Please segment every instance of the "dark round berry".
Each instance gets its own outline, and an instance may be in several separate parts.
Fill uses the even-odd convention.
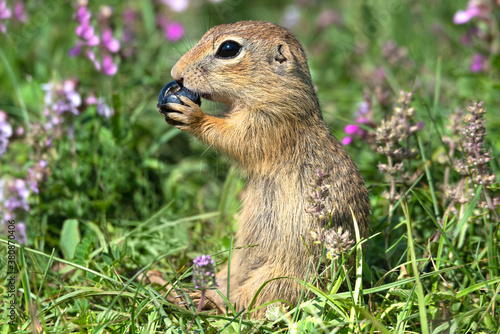
[[[200,106],[201,104],[201,100],[199,95],[189,90],[176,81],[172,81],[165,85],[162,89],[158,97],[158,101],[157,108],[160,113],[165,116],[173,110],[169,110],[166,106],[167,103],[172,103],[183,104],[177,96],[183,96],[188,98],[192,101]]]

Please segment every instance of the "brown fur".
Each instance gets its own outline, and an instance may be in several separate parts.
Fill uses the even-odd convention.
[[[304,50],[294,35],[285,29],[272,23],[256,21],[245,21],[213,27],[208,31],[198,43],[179,60],[172,70],[172,78],[183,83],[185,87],[211,100],[225,103],[230,108],[223,117],[209,116],[188,99],[181,100],[187,105],[169,104],[168,108],[176,111],[169,114],[167,120],[183,123],[177,127],[190,133],[231,158],[245,171],[248,179],[235,247],[258,246],[235,250],[231,264],[230,291],[229,300],[240,309],[247,308],[260,286],[269,279],[282,276],[290,276],[305,280],[310,258],[301,237],[307,238],[310,231],[318,229],[314,219],[305,212],[311,179],[319,168],[330,172],[332,183],[328,203],[333,210],[333,226],[342,226],[354,233],[350,206],[357,220],[362,237],[367,237],[370,211],[368,194],[363,180],[349,155],[328,129],[322,117],[321,110],[311,79]],[[275,299],[284,299],[296,304],[300,294],[300,286],[292,279],[280,279],[268,284],[259,295],[256,306]],[[232,40],[243,46],[240,54],[232,59],[215,58],[215,54],[223,41]],[[217,276],[220,290],[226,295],[227,269],[223,269]],[[309,248],[316,258],[321,252],[321,246],[309,244]],[[211,297],[222,305],[222,299],[214,292]],[[263,316],[264,308],[256,316]]]

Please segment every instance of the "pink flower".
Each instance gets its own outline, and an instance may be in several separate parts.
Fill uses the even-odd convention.
[[[345,146],[350,145],[353,141],[353,137],[348,136],[343,138],[342,137],[341,144]]]
[[[24,6],[23,2],[19,1],[18,1],[14,3],[14,15],[18,21],[22,22],[26,22],[27,19],[26,14],[24,10]]]
[[[11,9],[7,8],[7,4],[5,0],[0,0],[0,31],[5,34],[7,29],[6,28],[6,27],[2,21],[2,20],[6,20],[10,18],[12,15]]]
[[[88,105],[93,105],[97,103],[97,99],[94,94],[90,95],[85,99],[85,103]]]
[[[27,200],[29,196],[29,190],[27,186],[25,181],[21,179],[16,179],[10,184],[9,184],[7,188],[8,192],[11,196],[6,199],[4,203],[4,207],[8,212],[12,213],[16,210],[20,209],[25,211],[29,211],[30,209],[29,205]]]
[[[93,35],[87,42],[87,45],[90,46],[95,46],[99,45],[100,41],[99,37],[97,35]]]
[[[356,119],[356,123],[365,124],[370,122],[371,120],[370,118],[364,117],[359,117]]]
[[[103,73],[109,76],[116,74],[118,68],[116,64],[113,62],[113,58],[110,54],[103,56],[102,65],[102,69]]]
[[[182,12],[186,10],[188,8],[189,4],[189,0],[162,0],[162,1],[165,5],[169,6],[172,11],[178,12]]]
[[[481,13],[481,9],[478,5],[476,1],[469,1],[468,6],[466,10],[461,10],[456,12],[454,16],[453,21],[455,24],[463,24],[469,22],[472,18],[480,15]]]
[[[476,53],[473,57],[471,66],[470,67],[470,71],[474,73],[479,72],[481,72],[484,68],[484,63],[486,59],[484,56],[478,53]]]
[[[0,110],[0,156],[1,156],[6,152],[9,141],[9,137],[13,136],[12,135],[12,127],[7,121],[7,117],[6,113]]]
[[[89,22],[91,17],[91,14],[85,6],[82,6],[78,8],[77,13],[77,21],[81,22],[81,23],[85,22]]]
[[[27,240],[26,231],[26,223],[22,222],[21,222],[17,224],[16,223],[16,228],[18,236],[18,242],[21,244],[26,244]]]
[[[359,127],[358,125],[354,124],[349,124],[345,126],[344,132],[349,135],[354,134],[358,131]]]
[[[358,103],[358,106],[355,114],[356,116],[360,116],[368,114],[370,111],[370,104],[366,101],[362,101]]]
[[[109,52],[114,53],[118,52],[120,48],[120,43],[117,39],[113,37],[113,32],[109,23],[109,19],[112,13],[111,7],[107,6],[102,7],[99,22],[102,29],[102,40],[90,22],[91,14],[86,6],[86,2],[80,2],[85,4],[78,7],[75,17],[78,24],[76,31],[77,36],[80,38],[76,45],[69,51],[69,56],[75,56],[81,54],[84,50],[84,55],[93,63],[97,71],[101,71],[106,75],[112,75],[116,74],[118,67],[114,62],[112,56]],[[97,55],[92,47],[98,46]]]
[[[12,15],[11,9],[7,8],[7,4],[5,0],[1,0],[0,3],[0,19],[7,19],[11,17]]]
[[[117,39],[113,38],[112,32],[111,29],[106,29],[102,34],[102,42],[105,47],[111,52],[116,53],[120,48],[120,43]]]
[[[97,101],[97,105],[96,110],[98,114],[107,118],[111,117],[114,113],[114,109],[105,104],[104,100],[103,98],[99,98]]]
[[[182,25],[180,23],[176,22],[169,22],[165,24],[164,25],[164,34],[166,39],[171,42],[175,42],[181,39],[184,34],[184,29]]]
[[[22,136],[24,133],[24,128],[20,126],[16,128],[15,133],[16,136]]]
[[[126,23],[134,21],[135,17],[135,13],[132,9],[128,8],[126,8],[123,12],[122,17],[125,22],[123,23]]]
[[[81,52],[82,47],[82,43],[81,42],[77,42],[77,44],[72,48],[68,51],[68,55],[71,57],[73,57],[78,56]]]
[[[99,71],[101,70],[101,66],[99,62],[96,59],[94,52],[93,52],[89,49],[88,48],[86,54],[88,59],[92,61],[96,69]]]

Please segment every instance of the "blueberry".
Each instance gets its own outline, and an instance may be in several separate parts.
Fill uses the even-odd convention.
[[[201,100],[199,95],[189,90],[176,81],[172,81],[164,86],[159,94],[157,107],[159,112],[165,116],[167,116],[168,112],[173,112],[164,106],[168,103],[175,103],[182,104],[178,97],[179,96],[183,96],[188,98],[200,106],[201,104]]]

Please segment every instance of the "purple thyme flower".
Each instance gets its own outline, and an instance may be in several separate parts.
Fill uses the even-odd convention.
[[[0,218],[4,221],[14,219],[17,221],[15,230],[16,234],[16,239],[19,243],[24,244],[26,243],[26,223],[18,221],[18,216],[21,212],[18,211],[28,211],[29,207],[27,203],[27,198],[29,194],[24,181],[20,179],[6,181],[5,179],[0,179]]]
[[[353,137],[349,136],[345,136],[347,137],[343,137],[341,141],[341,144],[345,146],[350,145],[353,141]]]
[[[105,104],[103,98],[99,98],[97,101],[97,104],[96,109],[98,114],[107,118],[111,117],[114,113],[114,109]]]
[[[185,11],[188,8],[189,4],[189,0],[162,0],[162,1],[165,5],[169,6],[170,9],[175,12],[181,12]]]
[[[24,3],[21,1],[16,1],[14,4],[14,16],[19,22],[23,22],[23,23],[27,21],[27,17],[26,13],[24,9]]]
[[[77,26],[75,31],[78,37],[79,37],[84,41],[86,45],[90,46],[94,46],[98,45],[100,41],[99,37],[95,34],[94,29],[90,22],[91,14],[88,10],[86,6],[80,6],[77,11],[76,18],[79,25]]]
[[[10,213],[9,217],[11,217],[14,211],[20,209],[26,211],[30,210],[27,200],[29,196],[29,190],[27,186],[25,181],[21,179],[14,179],[13,183],[7,184],[7,193],[11,195],[5,199],[4,205],[7,212]]]
[[[92,15],[88,9],[86,1],[81,1],[75,15],[75,18],[78,24],[75,31],[79,39],[74,47],[69,50],[68,54],[73,57],[79,55],[83,52],[86,57],[93,63],[97,71],[101,71],[106,75],[112,76],[117,73],[118,67],[113,58],[112,53],[118,52],[120,48],[120,43],[117,39],[113,37],[113,32],[110,26],[109,22],[112,12],[111,7],[107,6],[102,7],[99,17],[99,22],[102,29],[102,36],[100,38],[91,22]],[[95,51],[97,46],[97,54]]]
[[[8,8],[7,7],[7,2],[4,0],[0,0],[0,31],[5,34],[7,29],[6,28],[5,23],[4,25],[3,20],[8,20],[12,15],[12,11]]]
[[[196,289],[205,290],[210,287],[217,286],[215,279],[214,266],[214,261],[210,255],[201,255],[203,256],[196,257],[193,261],[193,276],[192,281],[194,284]]]
[[[47,119],[45,126],[46,130],[52,129],[62,123],[65,115],[70,114],[77,115],[79,114],[78,107],[80,107],[82,100],[80,94],[76,91],[77,81],[75,80],[64,80],[62,84],[49,83],[42,85],[42,89],[46,92],[44,99],[45,105],[45,109],[44,114]]]
[[[471,66],[470,67],[470,71],[474,73],[483,71],[486,58],[482,55],[478,53],[476,53],[473,57]]]
[[[473,18],[482,14],[482,11],[479,2],[476,0],[471,0],[469,2],[466,10],[461,10],[456,12],[452,21],[456,24],[464,24],[468,22]]]
[[[94,65],[96,69],[96,70],[100,71],[101,70],[101,66],[100,62],[96,60],[96,58],[95,54],[92,50],[88,49],[87,48],[86,53],[87,57]]]
[[[355,124],[349,124],[345,126],[344,131],[347,134],[354,134],[359,130],[359,126]]]
[[[158,19],[158,23],[163,29],[165,38],[170,42],[177,42],[183,37],[184,33],[184,28],[180,23],[176,22],[167,21],[165,18],[161,17]]]
[[[26,177],[26,180],[29,185],[30,190],[37,195],[39,192],[39,182],[43,182],[46,177],[50,172],[47,167],[48,165],[46,161],[42,159],[38,163],[34,164],[31,168],[28,168],[28,173]]]
[[[96,108],[97,114],[105,117],[108,118],[114,115],[114,109],[106,104],[104,100],[104,98],[96,98],[93,94],[88,96],[85,100],[86,104],[89,105],[96,105]]]
[[[112,76],[117,73],[118,68],[116,64],[114,63],[113,58],[110,54],[106,54],[103,56],[102,65],[102,71],[105,75]]]
[[[102,42],[105,47],[111,52],[115,53],[119,51],[120,47],[120,42],[116,39],[113,36],[112,30],[108,28],[102,34]]]
[[[18,222],[17,224],[16,222],[16,227],[17,241],[21,244],[26,244],[27,240],[26,229],[26,223],[24,222]]]
[[[81,52],[82,51],[83,43],[79,41],[78,41],[75,46],[71,48],[68,52],[68,54],[70,57],[74,57],[78,56]]]
[[[6,113],[1,110],[0,111],[0,157],[4,155],[6,151],[9,142],[8,138],[12,136],[12,127],[7,121],[7,117]]]
[[[354,137],[358,137],[365,141],[370,142],[372,141],[368,132],[360,127],[358,124],[363,124],[364,125],[370,127],[374,127],[374,122],[371,116],[371,107],[370,103],[366,100],[359,102],[358,107],[355,113],[356,119],[355,121],[357,124],[347,124],[344,129],[344,132],[348,135],[342,139],[341,142],[344,146],[350,145],[354,141]]]

